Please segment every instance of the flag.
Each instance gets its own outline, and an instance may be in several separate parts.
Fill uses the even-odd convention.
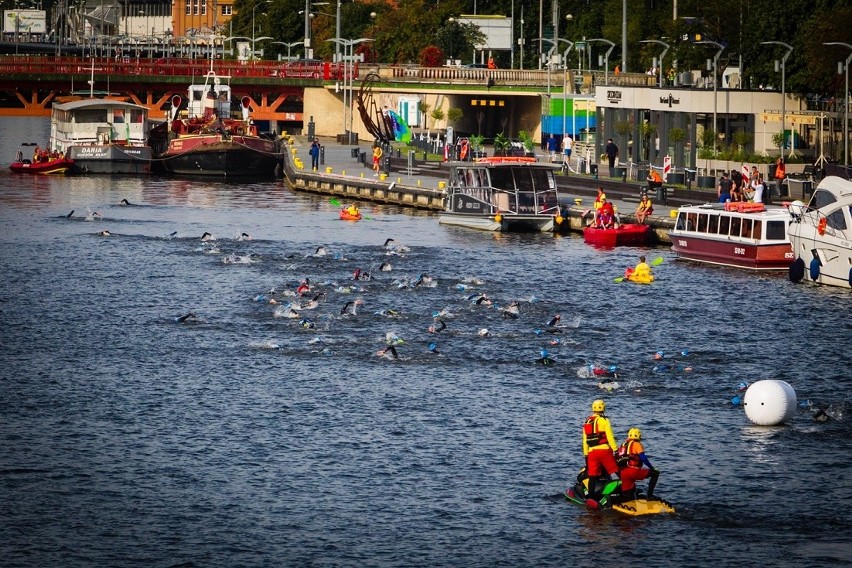
[[[411,132],[405,120],[397,113],[389,109],[388,114],[391,120],[393,128],[394,138],[397,141],[409,144],[411,139]]]

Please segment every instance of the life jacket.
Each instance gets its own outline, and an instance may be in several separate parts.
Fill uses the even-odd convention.
[[[630,467],[640,468],[643,465],[639,457],[639,453],[634,451],[635,440],[630,440],[628,439],[618,448],[615,454],[616,461],[619,468]]]
[[[598,429],[598,419],[602,417],[596,415],[592,415],[587,418],[584,424],[583,429],[586,439],[587,446],[591,448],[604,445],[608,447],[609,443],[605,429]]]

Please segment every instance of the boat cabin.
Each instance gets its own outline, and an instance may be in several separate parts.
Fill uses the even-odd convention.
[[[736,208],[727,207],[723,204],[706,204],[698,206],[683,207],[678,210],[678,214],[672,235],[686,235],[691,233],[695,235],[716,240],[739,241],[754,243],[788,242],[787,229],[789,222],[789,214],[781,209],[769,211],[764,208],[751,208],[740,210]]]
[[[187,118],[209,118],[210,109],[215,110],[220,119],[232,118],[231,106],[231,85],[221,83],[220,79],[229,78],[217,76],[211,72],[203,84],[191,84],[188,88]]]
[[[144,146],[149,129],[148,120],[148,111],[146,107],[127,102],[103,99],[87,99],[66,103],[54,104],[52,108],[50,148],[64,153],[70,146],[103,145],[113,144],[131,146]]]
[[[451,173],[449,193],[452,198],[450,204],[453,211],[461,213],[476,213],[489,215],[499,213],[506,215],[520,214],[525,215],[547,214],[554,215],[559,209],[556,185],[552,169],[545,166],[521,163],[493,165],[474,163],[466,163],[452,167]]]

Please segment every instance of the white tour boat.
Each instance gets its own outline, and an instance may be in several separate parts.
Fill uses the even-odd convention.
[[[789,272],[791,281],[798,282],[804,279],[817,283],[846,288],[852,287],[852,181],[830,175],[820,182],[806,207],[802,202],[795,202],[789,207],[792,218],[789,232],[795,258]]]
[[[148,123],[148,108],[128,102],[108,99],[92,98],[63,103],[56,103],[52,106],[50,144],[50,149],[57,151],[73,162],[72,173],[127,174],[148,174],[151,170],[152,152],[146,141],[150,127]]]
[[[511,157],[495,157],[481,159],[475,162],[462,162],[452,165],[447,191],[447,202],[445,211],[439,214],[439,223],[489,231],[552,231],[557,220],[561,221],[557,188],[552,167],[536,162],[534,158]]]

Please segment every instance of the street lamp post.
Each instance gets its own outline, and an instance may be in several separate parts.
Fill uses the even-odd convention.
[[[850,104],[849,85],[849,66],[852,61],[852,53],[847,57],[843,66],[845,73],[845,84],[844,129],[844,165],[849,166],[849,156],[848,145],[849,135],[848,131],[849,121],[849,108]],[[823,45],[832,46],[839,45],[852,50],[852,45],[841,42],[828,42]],[[841,68],[839,63],[838,70]]]
[[[787,51],[782,58],[780,64],[782,79],[782,118],[781,122],[782,144],[781,153],[783,157],[783,141],[786,136],[785,120],[786,110],[785,72],[786,62],[793,50],[793,47],[786,43],[779,41],[763,41],[761,45],[779,45],[787,48]],[[790,152],[789,156],[793,156],[794,142],[791,131]],[[776,67],[778,64],[777,59],[776,61]]]
[[[303,45],[303,41],[293,42],[291,43],[279,41],[273,41],[272,44],[278,44],[286,46],[288,50],[287,55],[287,59],[288,61],[292,60],[291,53],[291,48],[296,46]]]
[[[622,51],[621,72],[626,73],[628,69],[627,62],[627,0],[622,0]]]
[[[641,40],[640,43],[652,43],[659,44],[665,47],[660,57],[659,64],[659,87],[662,88],[663,86],[663,72],[664,66],[663,62],[666,54],[670,47],[670,45],[660,40]]]
[[[254,49],[255,51],[255,42],[257,41],[255,38],[255,13],[257,8],[262,5],[271,3],[271,0],[262,0],[261,2],[256,2],[252,9],[252,61],[255,56]],[[272,39],[270,38],[263,38],[266,39]]]
[[[610,54],[613,50],[616,45],[612,42],[603,38],[594,38],[587,40],[589,43],[594,42],[601,42],[609,45],[609,49],[606,52],[604,56],[605,78],[605,85],[608,85],[608,58]]]
[[[712,62],[713,77],[714,99],[713,122],[713,126],[712,130],[713,134],[713,155],[716,156],[717,152],[717,142],[718,136],[716,131],[717,125],[717,100],[717,65],[718,59],[724,49],[724,46],[717,42],[709,40],[694,42],[699,45],[712,45],[718,48],[718,50],[714,56]]]
[[[370,38],[361,38],[348,40],[341,38],[333,38],[326,41],[335,43],[343,47],[343,54],[344,71],[343,80],[344,88],[343,95],[344,109],[343,122],[344,132],[348,137],[349,143],[352,144],[351,133],[353,120],[351,107],[353,98],[352,94],[354,79],[354,47],[359,44],[374,41]],[[347,71],[347,67],[351,67],[352,71]]]

